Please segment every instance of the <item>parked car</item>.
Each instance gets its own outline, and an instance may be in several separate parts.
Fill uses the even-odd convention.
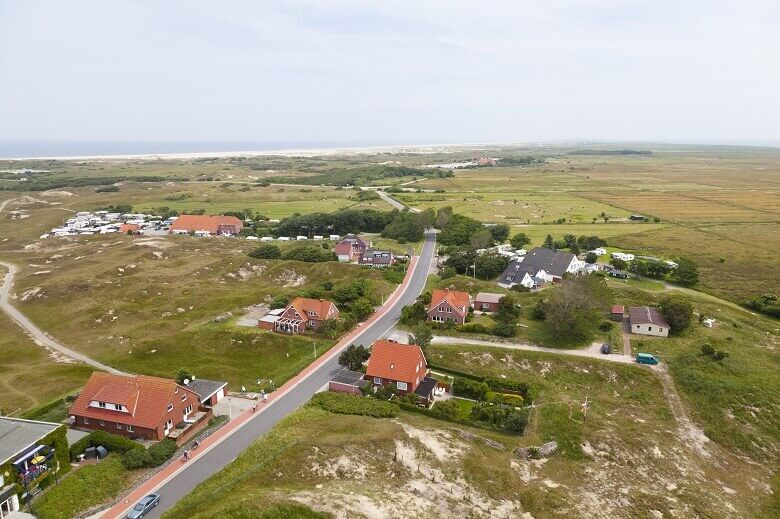
[[[621,279],[626,279],[629,277],[628,274],[623,271],[615,269],[614,269],[609,272],[610,276]]]
[[[645,353],[638,353],[636,357],[636,362],[642,364],[656,365],[660,363],[660,359],[653,355]]]
[[[145,516],[148,512],[159,504],[160,498],[159,494],[149,494],[140,500],[126,516],[127,519],[139,519]]]
[[[600,350],[602,354],[610,354],[611,352],[611,347],[610,345],[605,343],[601,345],[601,349]]]

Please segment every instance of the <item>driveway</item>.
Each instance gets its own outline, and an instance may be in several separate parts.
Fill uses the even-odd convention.
[[[629,364],[634,363],[634,359],[630,356],[614,354],[605,355],[600,353],[601,344],[596,342],[583,349],[566,349],[543,347],[525,343],[518,343],[503,341],[495,341],[445,336],[434,336],[431,344],[450,345],[474,345],[515,350],[540,352],[566,356],[585,357],[600,360]],[[408,331],[393,329],[387,334],[388,338],[404,343],[408,342]]]
[[[420,256],[416,258],[404,282],[388,300],[385,305],[359,328],[345,337],[326,354],[270,395],[268,404],[259,404],[257,413],[245,412],[205,440],[192,459],[185,464],[173,463],[125,497],[121,502],[103,514],[105,518],[122,517],[135,502],[150,492],[158,492],[161,496],[160,505],[145,517],[149,519],[157,518],[207,478],[221,470],[259,437],[266,433],[281,420],[306,402],[328,382],[341,368],[337,361],[339,352],[353,343],[369,344],[381,337],[394,326],[400,317],[402,307],[414,302],[425,286],[428,270],[435,247],[435,233],[428,232]]]
[[[71,359],[85,363],[99,370],[105,371],[116,374],[124,374],[123,372],[94,360],[63,345],[50,337],[33,323],[15,307],[10,302],[10,291],[12,287],[14,277],[18,269],[14,264],[0,261],[0,264],[8,269],[2,287],[0,287],[0,308],[30,336],[35,343],[48,349],[54,350]]]

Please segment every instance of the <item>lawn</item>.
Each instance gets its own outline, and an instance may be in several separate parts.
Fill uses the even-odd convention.
[[[97,464],[84,466],[76,470],[71,471],[54,486],[33,502],[32,509],[34,514],[41,519],[69,519],[75,517],[91,508],[115,499],[124,491],[133,486],[143,471],[131,472],[124,468],[119,456],[111,455]]]

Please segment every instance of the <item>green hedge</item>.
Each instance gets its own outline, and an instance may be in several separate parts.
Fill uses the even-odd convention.
[[[177,449],[176,443],[170,439],[165,439],[150,446],[147,450],[150,456],[151,462],[149,466],[154,467],[160,466],[174,455]]]
[[[480,323],[468,323],[458,327],[458,331],[465,333],[471,333],[490,334],[491,330],[486,326]]]
[[[69,450],[71,459],[76,459],[79,455],[84,453],[86,449],[90,447],[103,446],[110,452],[114,452],[122,454],[132,449],[145,449],[142,445],[124,437],[103,431],[94,431],[71,445]]]
[[[509,379],[505,379],[493,377],[487,377],[483,380],[488,386],[491,389],[498,392],[515,393],[523,397],[524,400],[530,400],[530,389],[527,383]]]
[[[397,416],[399,411],[399,406],[394,403],[369,397],[351,395],[346,393],[326,392],[315,394],[311,399],[311,403],[318,406],[327,411],[335,413],[368,416],[379,418]]]
[[[454,381],[452,390],[453,394],[459,396],[476,400],[483,401],[487,399],[487,394],[490,389],[488,385],[484,382],[458,377],[456,377]]]
[[[433,363],[429,363],[428,366],[429,369],[451,375],[457,377],[473,380],[479,381],[483,381],[484,377],[446,367],[432,364]]]

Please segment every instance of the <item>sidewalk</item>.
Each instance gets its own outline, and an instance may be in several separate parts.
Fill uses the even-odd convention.
[[[215,433],[204,440],[199,448],[195,451],[191,451],[191,459],[187,462],[177,460],[135,489],[118,503],[98,516],[106,519],[123,517],[136,502],[146,495],[153,492],[184,470],[198,457],[202,456],[220,444],[252,419],[262,415],[273,403],[281,399],[293,388],[299,384],[318,368],[331,359],[340,354],[341,350],[352,343],[376,321],[387,312],[402,295],[408,286],[419,258],[414,256],[411,261],[403,282],[396,289],[381,308],[365,321],[345,336],[333,347],[305,368],[298,374],[286,382],[275,391],[269,394],[267,403],[258,402],[258,409],[256,413],[246,410],[229,422]]]

